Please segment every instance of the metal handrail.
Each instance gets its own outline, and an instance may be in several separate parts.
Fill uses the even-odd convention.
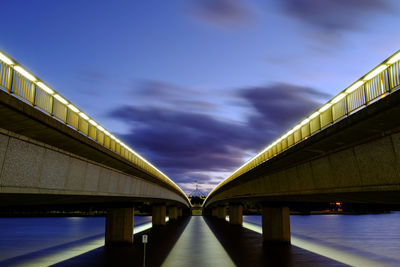
[[[108,131],[97,122],[79,109],[64,97],[23,67],[19,63],[4,52],[0,50],[0,89],[7,92],[22,101],[38,109],[53,118],[67,125],[78,132],[93,140],[104,147],[121,156],[135,165],[138,166],[146,172],[165,182],[183,194],[187,199],[186,195],[181,188],[174,183],[170,178],[127,145]]]
[[[213,189],[208,196],[204,203],[206,203],[207,199],[217,190],[227,183],[249,171],[255,167],[267,161],[298,143],[307,139],[318,132],[334,124],[338,121],[353,114],[358,111],[390,94],[400,88],[400,49],[392,55],[330,100],[321,107],[312,113],[249,160],[247,161]]]

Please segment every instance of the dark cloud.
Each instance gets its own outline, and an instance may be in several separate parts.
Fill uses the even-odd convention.
[[[235,27],[239,25],[247,25],[253,21],[254,17],[252,8],[247,1],[241,0],[196,0],[195,3],[194,13],[195,17],[199,18],[207,22],[211,23],[215,25],[222,26]]]
[[[391,6],[388,0],[306,0],[279,0],[278,2],[286,14],[328,34],[337,34],[343,31],[354,30],[360,29],[377,14],[381,14],[390,11]]]
[[[250,152],[255,152],[261,149],[276,137],[318,106],[320,105],[319,99],[328,97],[312,88],[296,86],[282,83],[263,87],[243,88],[232,93],[243,102],[251,111],[247,121],[240,123],[223,120],[212,115],[179,108],[167,108],[156,106],[123,106],[110,112],[109,116],[130,125],[130,132],[120,137],[161,169],[176,182],[184,184],[192,183],[197,180],[204,184],[215,184],[216,177],[206,176],[206,172],[230,172],[241,164],[244,157]]]

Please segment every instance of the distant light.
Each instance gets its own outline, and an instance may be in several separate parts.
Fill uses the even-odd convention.
[[[347,88],[345,92],[348,93],[350,93],[354,91],[360,87],[364,84],[364,81],[358,80],[360,81],[358,81],[348,88]]]
[[[54,91],[50,88],[41,82],[39,82],[41,81],[37,82],[37,85],[42,89],[49,94],[53,95],[54,93]]]
[[[64,99],[64,98],[57,94],[53,96],[55,97],[55,98],[62,103],[66,105],[67,103],[68,105],[68,101]]]
[[[304,125],[308,123],[309,123],[310,119],[308,118],[307,118],[304,120],[299,124]]]
[[[332,104],[330,103],[325,104],[321,109],[320,107],[319,112],[323,112],[329,108],[329,106],[330,108]]]
[[[68,106],[71,110],[75,112],[79,112],[79,109],[74,106],[71,104],[68,105]]]
[[[309,117],[310,120],[313,119],[319,115],[319,112],[318,111],[314,113]]]
[[[85,113],[81,112],[79,114],[83,119],[88,120],[89,120],[89,118]]]
[[[99,125],[94,121],[91,119],[90,118],[89,123],[95,126]]]
[[[14,69],[26,78],[31,81],[35,82],[36,80],[36,78],[30,73],[20,66],[14,66]]]
[[[99,125],[97,125],[97,127],[99,130],[104,132],[105,129],[101,126]]]
[[[373,78],[380,73],[385,70],[388,66],[386,65],[381,65],[379,66],[371,72],[364,77],[363,79],[365,80],[369,80]]]
[[[332,104],[334,104],[340,101],[347,96],[346,95],[345,93],[344,93],[342,93],[340,94],[333,99],[331,101]]]
[[[389,59],[387,63],[390,64],[392,64],[398,61],[399,59],[400,61],[400,52],[397,53]]]
[[[9,65],[12,65],[14,62],[9,58],[0,52],[0,60],[4,62]]]

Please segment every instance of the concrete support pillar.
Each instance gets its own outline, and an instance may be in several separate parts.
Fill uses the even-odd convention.
[[[182,217],[183,215],[182,208],[178,208],[178,217]]]
[[[178,208],[176,207],[169,207],[168,210],[169,218],[170,220],[174,220],[178,219]]]
[[[105,241],[105,245],[118,244],[133,244],[134,217],[134,208],[107,208],[106,219]]]
[[[264,243],[286,243],[290,244],[291,241],[290,236],[290,215],[288,207],[262,207],[262,234]]]
[[[218,208],[213,208],[212,207],[211,214],[213,217],[217,217],[218,215]]]
[[[164,205],[153,205],[152,208],[152,222],[153,226],[158,226],[167,224],[166,223],[166,206]]]
[[[225,220],[226,218],[226,207],[218,207],[218,218],[221,219]]]
[[[243,206],[241,205],[233,205],[229,207],[230,211],[229,216],[229,220],[230,224],[235,225],[240,225],[240,227],[243,223]]]

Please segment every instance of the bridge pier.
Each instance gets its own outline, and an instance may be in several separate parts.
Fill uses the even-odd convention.
[[[235,204],[236,205],[231,205],[229,208],[230,212],[229,213],[229,223],[233,225],[238,225],[242,226],[243,222],[243,207],[244,206]]]
[[[153,205],[152,208],[152,225],[155,226],[162,226],[166,224],[166,206],[164,205]]]
[[[213,208],[212,207],[211,212],[212,217],[217,217],[218,215],[218,208]]]
[[[290,244],[291,241],[290,236],[290,215],[288,207],[262,207],[262,234],[264,243],[286,243]]]
[[[217,216],[220,220],[221,219],[225,220],[226,216],[226,207],[224,206],[222,207],[218,207],[217,209],[218,211]]]
[[[183,216],[183,213],[182,208],[178,208],[178,216],[181,217]]]
[[[107,208],[106,219],[105,244],[105,245],[118,244],[133,244],[134,238],[133,240],[134,220],[134,208]]]
[[[173,206],[171,207],[169,207],[168,210],[169,219],[171,220],[175,220],[178,219],[178,208]]]

